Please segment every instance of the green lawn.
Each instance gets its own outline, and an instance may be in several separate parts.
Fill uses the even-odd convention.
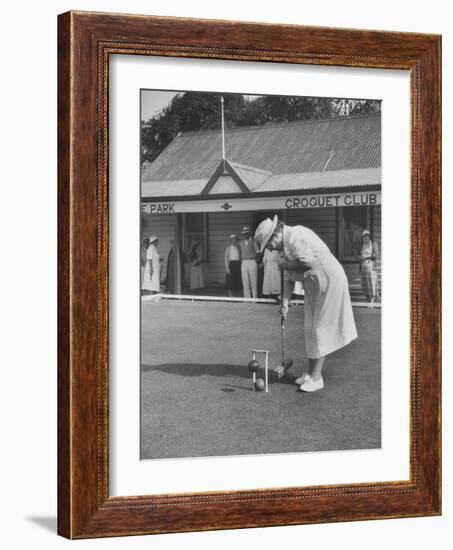
[[[247,366],[253,348],[270,350],[270,363],[275,366],[281,359],[279,306],[255,304],[163,300],[157,303],[145,302],[142,306],[141,427],[141,458],[156,458],[239,455],[290,452],[380,448],[381,439],[380,414],[381,397],[380,386],[380,310],[354,309],[359,339],[327,358],[324,373],[325,389],[312,394],[299,392],[293,380],[307,369],[303,331],[303,306],[291,307],[285,333],[287,354],[294,359],[294,366],[285,378],[271,385],[269,393],[251,391],[251,381]]]

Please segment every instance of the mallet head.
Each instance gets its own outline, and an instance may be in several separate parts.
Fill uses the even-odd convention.
[[[292,366],[294,362],[293,361],[292,359],[288,358],[284,360],[280,363],[280,364],[276,366],[273,370],[277,376],[278,379],[281,379],[285,374]]]

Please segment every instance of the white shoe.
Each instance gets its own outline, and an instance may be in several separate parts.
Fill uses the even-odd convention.
[[[309,392],[314,392],[320,390],[324,388],[324,384],[323,379],[322,377],[315,381],[309,376],[305,379],[305,380],[300,386],[300,391]]]
[[[300,376],[300,377],[295,380],[295,384],[300,385],[304,383],[307,378],[310,378],[309,374],[306,372]]]

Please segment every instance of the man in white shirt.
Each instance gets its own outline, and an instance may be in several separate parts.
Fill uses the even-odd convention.
[[[232,234],[229,238],[229,244],[226,248],[224,258],[224,262],[226,274],[226,290],[231,298],[235,292],[242,293],[241,260],[241,251],[238,242],[239,240],[236,234]]]
[[[251,227],[247,225],[243,227],[241,232],[242,238],[239,245],[241,250],[241,270],[243,289],[244,298],[258,298],[258,275],[257,258],[259,250],[252,236]]]

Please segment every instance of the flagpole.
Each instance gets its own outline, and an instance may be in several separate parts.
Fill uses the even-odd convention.
[[[224,118],[224,100],[223,96],[220,97],[221,107],[221,118],[222,138],[222,152],[223,168],[224,173],[225,171],[225,139]]]

